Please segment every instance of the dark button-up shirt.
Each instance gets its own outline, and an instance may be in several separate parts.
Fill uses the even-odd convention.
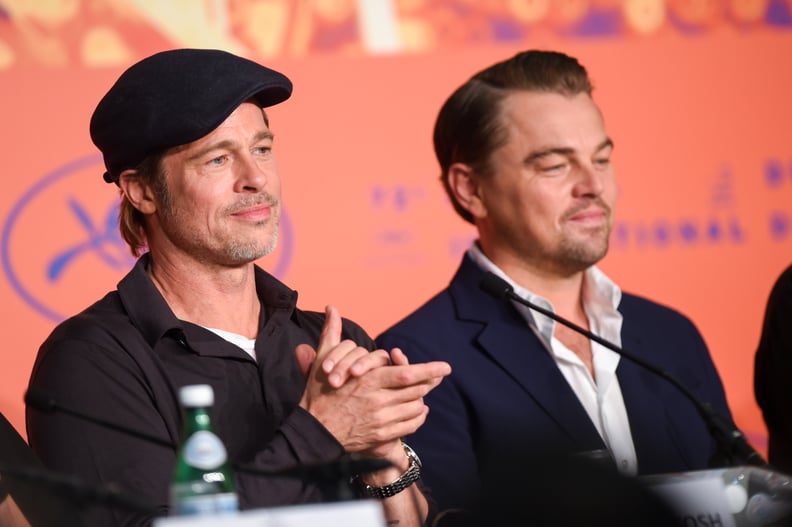
[[[300,342],[317,346],[325,314],[296,309],[297,293],[256,267],[256,286],[262,309],[255,349],[256,360],[241,349],[200,326],[177,319],[145,271],[149,258],[145,254],[112,292],[86,310],[58,325],[40,349],[29,382],[62,406],[176,443],[180,440],[181,416],[177,396],[179,387],[190,384],[210,384],[214,390],[213,428],[226,445],[231,463],[251,466],[268,471],[335,460],[345,452],[341,444],[310,414],[297,406],[306,385],[293,351]],[[126,493],[156,502],[162,515],[167,511],[168,489],[175,463],[175,450],[59,412],[49,414],[27,408],[27,429],[30,445],[46,466],[59,473],[72,474],[91,484],[117,483]],[[295,479],[268,478],[237,471],[236,482],[242,508],[314,502],[324,499],[318,486]],[[153,516],[126,511],[122,507],[85,504],[84,525],[147,525]],[[357,325],[344,319],[344,337],[373,350],[372,339]]]

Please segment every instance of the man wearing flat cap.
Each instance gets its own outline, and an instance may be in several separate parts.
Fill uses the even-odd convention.
[[[139,261],[113,292],[82,312],[60,324],[40,348],[29,384],[65,406],[177,444],[181,423],[177,392],[182,385],[210,384],[214,391],[213,426],[228,450],[229,462],[267,472],[333,462],[350,453],[390,461],[388,468],[358,476],[353,483],[358,495],[381,498],[388,522],[419,526],[427,517],[429,506],[418,484],[420,464],[400,438],[417,430],[428,414],[422,398],[451,371],[445,362],[410,365],[400,350],[375,350],[371,337],[329,305],[324,314],[297,309],[297,294],[253,263],[275,247],[281,210],[281,184],[273,156],[273,136],[264,108],[284,101],[291,95],[292,83],[282,74],[224,51],[184,49],[162,52],[142,60],[125,71],[99,103],[90,122],[91,138],[104,155],[105,179],[121,189],[120,230]],[[117,483],[123,490],[158,503],[160,514],[167,514],[168,488],[176,461],[174,449],[59,414],[46,414],[28,407],[27,428],[31,446],[49,468],[97,483]],[[237,470],[235,482],[241,509],[323,501],[320,485],[295,479],[267,478]],[[153,516],[94,506],[85,512],[85,525],[148,525]]]

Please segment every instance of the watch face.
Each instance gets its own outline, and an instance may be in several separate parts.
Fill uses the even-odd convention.
[[[422,464],[420,459],[416,453],[410,446],[405,443],[402,443],[406,453],[409,458],[413,459],[418,467],[421,468]]]

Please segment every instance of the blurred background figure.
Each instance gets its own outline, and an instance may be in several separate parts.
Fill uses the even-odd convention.
[[[755,357],[754,392],[768,429],[768,459],[773,468],[787,474],[792,474],[792,265],[784,270],[775,283],[768,298],[760,341]]]
[[[45,470],[26,442],[2,413],[0,413],[0,527],[70,527],[80,525],[78,518],[78,502],[72,488],[66,488],[63,481],[58,475]],[[85,501],[82,505],[89,506]]]

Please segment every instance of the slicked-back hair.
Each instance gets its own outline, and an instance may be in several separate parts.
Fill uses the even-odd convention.
[[[441,180],[456,212],[469,223],[475,223],[472,215],[457,202],[450,188],[448,177],[449,168],[456,162],[467,164],[481,177],[491,176],[491,155],[508,141],[508,135],[501,118],[502,100],[515,91],[529,91],[555,93],[570,96],[584,93],[590,96],[593,88],[586,70],[575,58],[559,52],[539,50],[528,50],[517,54],[509,59],[496,63],[477,73],[455,91],[443,105],[436,120],[433,134],[435,154],[441,169]]]

